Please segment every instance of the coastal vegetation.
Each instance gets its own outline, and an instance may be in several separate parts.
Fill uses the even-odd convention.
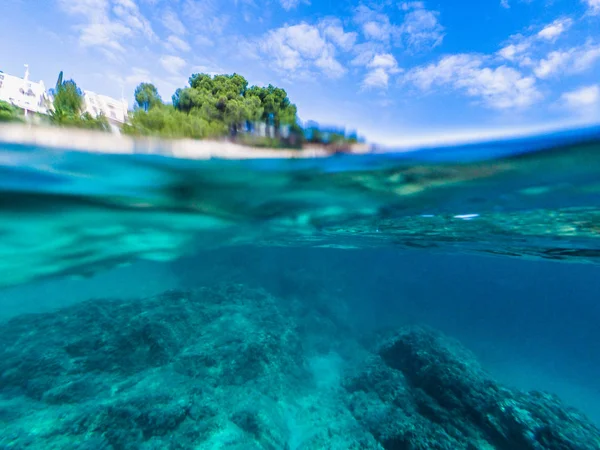
[[[264,124],[265,129],[264,138],[274,138],[278,140],[294,140],[291,136],[295,135],[296,143],[301,143],[301,129],[297,122],[297,108],[289,99],[285,90],[272,86],[265,87],[249,86],[248,82],[242,75],[220,75],[194,74],[189,79],[189,86],[177,89],[173,95],[171,104],[165,104],[160,97],[155,86],[147,83],[140,84],[135,91],[136,108],[131,116],[131,123],[124,126],[123,131],[128,134],[201,139],[211,137],[248,137],[257,126]],[[267,127],[273,132],[269,135],[266,131]]]
[[[52,124],[62,126],[108,131],[110,128],[107,118],[102,114],[94,118],[89,112],[85,112],[83,95],[74,80],[63,80],[63,73],[61,72],[56,83],[56,87],[52,90],[53,104],[49,117]]]
[[[0,122],[18,122],[23,120],[22,115],[19,109],[7,102],[0,100]]]
[[[273,147],[299,147],[306,142],[337,145],[355,143],[359,141],[356,135],[346,135],[343,129],[324,133],[314,125],[309,129],[303,129],[298,120],[296,104],[292,103],[285,90],[271,85],[266,87],[250,86],[247,80],[239,74],[225,75],[211,75],[199,73],[191,76],[187,87],[177,89],[173,95],[171,103],[165,103],[160,96],[156,87],[149,83],[142,83],[135,90],[135,107],[130,117],[130,123],[123,126],[123,132],[130,135],[201,139],[206,138],[228,138],[244,144]]]
[[[276,148],[280,147],[299,148],[309,144],[326,146],[335,150],[344,149],[361,141],[355,133],[348,133],[343,129],[323,129],[316,123],[310,122],[303,126],[299,121],[297,108],[284,89],[271,85],[265,86],[251,86],[245,78],[238,74],[211,75],[197,72],[189,77],[188,85],[176,90],[169,101],[163,101],[156,86],[150,83],[140,83],[133,92],[135,101],[133,111],[129,111],[129,120],[120,126],[122,133],[134,136],[152,136],[164,138],[213,139],[225,139],[247,145]],[[112,126],[104,114],[95,115],[88,111],[83,93],[74,80],[64,80],[60,71],[55,87],[49,91],[52,104],[48,105],[48,115],[37,115],[37,123],[44,122],[57,126],[110,131]],[[0,101],[0,122],[23,121],[23,111],[9,103]]]

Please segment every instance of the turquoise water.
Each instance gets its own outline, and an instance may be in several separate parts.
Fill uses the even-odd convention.
[[[600,449],[600,302],[600,129],[588,129],[499,142],[408,152],[296,160],[193,161],[154,155],[105,155],[0,143],[0,449],[122,449],[324,449]]]

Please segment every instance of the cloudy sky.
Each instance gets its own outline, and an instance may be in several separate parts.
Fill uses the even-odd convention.
[[[600,122],[600,0],[457,0],[453,1],[329,0],[4,0],[0,17],[0,71],[22,75],[24,62],[30,64],[31,78],[53,85],[60,69],[83,88],[116,97],[123,95],[131,102],[133,90],[140,81],[155,82],[164,99],[169,99],[176,88],[185,85],[191,72],[241,73],[253,84],[274,84],[285,88],[298,107],[301,119],[356,128],[370,140],[391,144],[422,133],[467,133],[479,130],[509,130],[578,123]]]

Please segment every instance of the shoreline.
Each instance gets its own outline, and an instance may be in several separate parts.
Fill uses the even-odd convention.
[[[119,154],[145,154],[195,160],[203,160],[215,158],[228,159],[287,159],[326,158],[336,153],[327,147],[310,144],[301,149],[280,149],[249,146],[225,141],[211,140],[176,139],[170,140],[151,137],[134,137],[74,128],[61,128],[37,125],[17,124],[1,124],[0,129],[0,143],[11,144],[32,145],[56,149],[96,153]],[[371,152],[371,146],[365,145],[361,148],[344,152],[351,154],[361,154]]]

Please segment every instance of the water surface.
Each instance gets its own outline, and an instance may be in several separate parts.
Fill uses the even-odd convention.
[[[393,427],[409,419],[383,414],[376,422],[390,425],[382,432],[364,411],[378,411],[373,395],[384,388],[372,376],[382,335],[422,324],[455,338],[472,351],[490,377],[510,389],[548,391],[584,413],[591,423],[600,424],[600,336],[597,331],[600,315],[600,130],[589,129],[508,141],[408,152],[303,159],[189,160],[149,154],[110,155],[12,143],[0,144],[0,317],[4,339],[0,343],[5,361],[0,378],[0,420],[8,431],[0,432],[0,446],[15,448],[414,448],[397,446],[403,431]],[[439,419],[429,420],[421,408],[423,432],[443,446],[442,439],[478,439],[478,448],[515,448],[488,434]],[[406,393],[418,382],[406,367],[402,369],[377,368],[397,379],[394,393],[409,378]],[[587,440],[569,448],[597,448],[587,433]],[[517,448],[560,448],[540,439],[538,447],[523,445]],[[411,402],[397,403],[394,410],[409,411]],[[449,407],[430,393],[439,408]],[[522,399],[521,410],[536,401]]]

